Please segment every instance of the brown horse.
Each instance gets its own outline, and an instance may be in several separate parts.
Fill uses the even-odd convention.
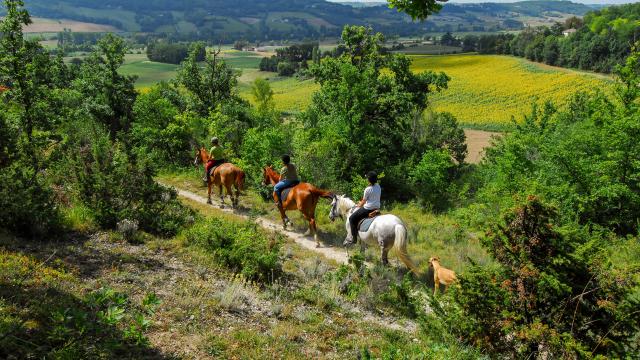
[[[317,228],[315,218],[315,211],[319,198],[333,199],[335,195],[331,192],[319,189],[308,183],[301,183],[291,188],[286,198],[282,199],[283,208],[279,208],[285,231],[287,224],[292,224],[286,214],[286,210],[291,210],[298,209],[309,223],[309,234],[313,235],[316,242],[316,247],[320,247],[317,232]],[[280,175],[269,166],[263,169],[263,181],[264,185],[276,185],[280,180]],[[276,203],[278,202],[277,196],[274,191],[273,196]]]
[[[231,198],[232,206],[234,208],[238,207],[240,192],[244,189],[245,173],[238,167],[230,163],[224,163],[215,168],[208,182],[208,198],[207,203],[211,205],[211,198],[212,186],[218,186],[222,207],[225,205],[223,191],[222,187],[225,187],[227,195]],[[200,162],[206,166],[210,156],[205,148],[201,147],[200,149],[196,150],[196,154],[194,163],[197,166]],[[232,186],[236,188],[235,198],[233,197]]]

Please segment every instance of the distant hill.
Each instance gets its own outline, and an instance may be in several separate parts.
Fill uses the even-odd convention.
[[[345,24],[371,25],[376,30],[386,34],[404,36],[421,34],[427,31],[439,32],[448,31],[457,32],[515,30],[522,28],[525,24],[537,25],[554,22],[573,15],[582,15],[591,9],[587,6],[566,1],[528,1],[516,3],[446,4],[441,13],[425,22],[412,22],[411,18],[385,6],[356,7],[319,0],[103,0],[26,0],[27,7],[34,16],[52,19],[66,19],[114,26],[122,31],[137,32],[170,33],[176,36],[226,41],[242,38],[249,40],[291,39],[314,38],[321,36],[337,36]]]

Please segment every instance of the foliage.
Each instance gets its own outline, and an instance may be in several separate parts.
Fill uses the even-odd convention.
[[[7,10],[7,15],[0,23],[0,31],[3,35],[0,39],[0,78],[3,84],[9,85],[0,95],[0,106],[3,114],[0,118],[0,137],[3,141],[0,150],[0,207],[0,220],[5,228],[22,234],[33,235],[45,233],[56,228],[59,222],[59,213],[54,204],[53,193],[42,173],[48,159],[47,148],[53,140],[51,131],[54,127],[57,119],[56,95],[49,90],[56,85],[52,62],[47,54],[37,42],[25,39],[21,27],[32,23],[22,1],[14,0],[7,0],[3,3]]]
[[[390,7],[396,8],[399,11],[405,12],[412,17],[413,20],[426,20],[428,16],[430,16],[435,13],[442,9],[443,5],[438,2],[446,2],[439,0],[388,0]]]
[[[437,149],[426,151],[416,166],[411,170],[410,175],[414,190],[420,201],[431,205],[434,209],[439,210],[445,208],[449,201],[448,194],[452,185],[452,181],[455,174],[456,165],[452,162],[450,151]]]
[[[82,63],[79,76],[73,81],[73,87],[83,94],[86,100],[84,105],[91,114],[100,122],[108,126],[111,138],[115,139],[119,131],[128,130],[133,118],[133,107],[136,97],[134,87],[135,77],[122,75],[117,71],[124,62],[126,47],[123,39],[112,34],[108,34],[98,42],[96,50]]]
[[[269,237],[263,232],[257,229],[256,225],[248,223],[239,223],[223,221],[218,218],[210,218],[198,222],[184,232],[187,243],[199,246],[212,254],[220,264],[240,273],[248,279],[263,282],[271,281],[281,274],[281,264],[278,258],[279,239]]]
[[[274,109],[273,95],[273,91],[270,86],[268,81],[264,79],[258,78],[253,82],[251,90],[254,97],[255,102],[257,105],[257,109],[260,114],[267,114]]]
[[[228,67],[224,61],[218,58],[217,52],[211,56],[207,55],[205,59],[205,65],[202,69],[197,58],[206,46],[202,43],[196,43],[192,45],[189,55],[186,60],[182,63],[178,72],[177,82],[188,90],[195,98],[194,110],[198,111],[204,117],[219,104],[222,102],[236,97],[234,89],[237,84],[237,75],[233,70]]]
[[[179,64],[187,58],[189,54],[189,44],[179,43],[152,42],[147,45],[146,53],[149,60],[164,63],[175,64]],[[206,51],[204,47],[201,47],[196,57],[196,61],[205,61]]]
[[[307,61],[314,61],[314,52],[316,55],[316,59],[319,60],[317,54],[319,46],[317,42],[307,42],[305,43],[292,45],[287,47],[276,49],[276,55],[269,57],[263,57],[258,68],[262,71],[278,72],[278,75],[283,76],[291,76],[300,70],[307,68]]]
[[[469,44],[470,50],[475,50],[485,54],[510,54],[527,58],[527,59],[552,65],[610,73],[630,54],[631,46],[636,40],[640,32],[638,21],[640,17],[640,4],[628,4],[619,6],[613,6],[587,13],[584,18],[584,22],[574,17],[568,19],[563,23],[557,23],[550,27],[527,28],[517,35],[500,34],[482,35],[474,45]]]
[[[50,267],[33,258],[3,251],[0,256],[0,331],[3,335],[0,339],[0,356],[8,358],[12,357],[25,358],[33,357],[46,358],[84,358],[143,357],[153,355],[148,349],[149,342],[145,335],[152,324],[151,320],[161,300],[153,293],[146,294],[139,303],[133,301],[126,295],[106,286],[91,290],[76,297],[69,285],[80,281],[61,267]]]
[[[193,158],[194,150],[194,141],[200,138],[198,129],[201,119],[184,114],[186,106],[183,96],[178,90],[165,83],[154,87],[147,93],[139,95],[133,109],[135,120],[131,129],[131,138],[138,151],[147,154],[156,166],[183,165]]]
[[[589,235],[585,230],[558,227],[556,212],[531,195],[526,202],[505,213],[503,219],[494,224],[484,240],[484,246],[499,263],[499,267],[470,267],[460,279],[460,285],[452,289],[452,303],[444,304],[441,316],[445,316],[453,332],[488,351],[518,357],[539,353],[555,357],[590,357],[597,354],[618,356],[635,350],[632,339],[640,330],[637,322],[627,321],[633,311],[628,306],[629,297],[638,287],[637,274],[631,273],[630,282],[616,285],[599,281],[602,272],[608,266],[600,264],[605,254],[602,250],[610,240],[605,233]],[[619,292],[612,296],[612,288]],[[611,331],[614,323],[617,331]]]
[[[603,93],[592,96],[581,94],[575,96],[566,111],[559,111],[549,105],[540,110],[534,108],[532,115],[509,136],[497,142],[496,146],[487,152],[486,183],[486,194],[488,199],[498,195],[538,193],[557,204],[565,221],[576,221],[581,224],[598,224],[622,234],[635,233],[640,222],[640,180],[635,174],[639,171],[640,146],[633,140],[638,134],[637,105],[612,103]],[[637,88],[632,84],[633,78],[624,77],[622,89],[633,89],[632,93],[624,93],[624,97],[638,99]],[[632,62],[627,69],[636,65]]]
[[[318,64],[311,65],[309,72],[322,87],[314,94],[311,106],[301,117],[304,130],[294,142],[296,153],[302,161],[298,161],[302,172],[309,173],[323,185],[346,191],[353,175],[372,170],[379,171],[396,164],[406,169],[412,165],[403,161],[424,150],[424,145],[407,135],[415,131],[414,117],[426,107],[426,96],[432,91],[446,88],[448,77],[441,73],[426,72],[416,75],[409,70],[410,60],[402,55],[382,55],[380,51],[383,38],[381,34],[373,34],[371,29],[355,26],[348,26],[342,31],[346,52],[338,58],[326,58]],[[402,179],[391,177],[391,172],[387,172],[390,181],[385,187],[392,191]]]

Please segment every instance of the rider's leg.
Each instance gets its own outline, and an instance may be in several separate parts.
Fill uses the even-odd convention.
[[[348,234],[347,239],[344,240],[346,245],[352,244],[357,241],[358,231],[358,223],[362,220],[366,218],[371,211],[363,208],[358,208],[349,218],[350,227],[351,231],[351,234]]]
[[[283,180],[279,182],[274,186],[274,192],[276,193],[278,201],[278,205],[281,207],[283,206],[282,191],[287,188],[293,186],[294,186],[295,182],[288,180]]]
[[[213,161],[209,160],[205,165],[205,173],[203,178],[204,179],[202,180],[208,183],[210,182],[209,170],[210,171],[212,164],[213,166]]]

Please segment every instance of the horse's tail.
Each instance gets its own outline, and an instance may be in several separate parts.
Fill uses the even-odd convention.
[[[332,192],[312,187],[310,191],[313,195],[318,197],[320,198],[324,198],[332,200],[333,199],[335,195]]]
[[[237,175],[235,181],[236,179],[236,186],[239,192],[244,190],[245,182],[246,175],[244,171],[240,170]]]
[[[401,224],[397,224],[395,227],[395,236],[394,247],[398,256],[403,263],[416,275],[418,275],[418,269],[408,255],[407,250],[407,241],[408,243],[407,234],[407,230],[405,226]]]

